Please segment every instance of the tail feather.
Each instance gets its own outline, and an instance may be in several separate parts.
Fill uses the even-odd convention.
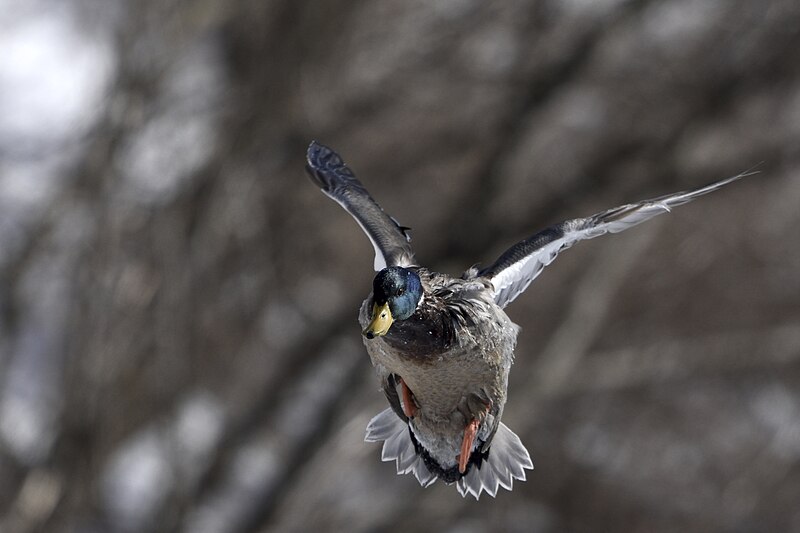
[[[526,477],[525,469],[533,469],[533,464],[527,451],[517,435],[501,422],[492,441],[488,455],[479,465],[473,464],[468,473],[456,481],[456,487],[462,496],[469,494],[478,499],[483,491],[495,498],[500,487],[512,491],[514,478],[523,481]],[[437,476],[428,469],[415,447],[410,435],[408,424],[398,417],[391,408],[387,408],[372,419],[367,427],[365,441],[370,442],[383,442],[381,458],[384,462],[396,461],[397,474],[412,474],[424,488],[436,482]]]
[[[400,455],[397,459],[397,469],[399,473],[406,474],[412,472],[416,463],[419,458],[413,446],[403,448]]]
[[[421,485],[421,486],[425,488],[433,484],[437,480],[437,476],[429,470],[420,456],[417,456],[417,459],[411,467],[411,471]]]
[[[395,415],[393,416],[391,409],[386,409],[371,419],[366,429],[367,432],[365,438],[365,442],[380,442],[386,440],[399,431],[397,430],[403,428],[407,425]]]
[[[517,435],[501,422],[492,441],[488,456],[479,466],[474,465],[467,474],[457,481],[457,488],[462,497],[469,493],[477,499],[483,491],[493,497],[497,494],[499,486],[512,491],[514,478],[524,482],[526,478],[525,469],[533,469],[533,465],[528,452]]]
[[[437,476],[429,471],[422,459],[417,453],[408,431],[408,424],[399,418],[391,408],[387,408],[372,419],[367,426],[365,440],[367,442],[384,442],[381,457],[382,461],[387,462],[396,461],[397,474],[413,474],[423,487],[427,487],[436,481]]]

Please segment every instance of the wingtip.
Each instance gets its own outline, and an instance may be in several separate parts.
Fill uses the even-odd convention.
[[[764,171],[760,169],[765,163],[763,160],[748,169],[728,179],[732,181],[759,174]]]
[[[306,153],[306,158],[308,166],[312,168],[319,166],[320,153],[327,148],[316,140],[312,140],[309,144]]]
[[[309,144],[307,150],[307,155],[310,155],[319,151],[322,149],[330,149],[315,139],[312,139]]]
[[[322,144],[315,140],[312,140],[307,149],[306,158],[306,169],[309,175],[323,191],[329,191],[334,187],[337,182],[346,181],[350,182],[354,181],[354,176],[352,171],[346,165],[338,153],[332,149]]]
[[[761,173],[762,171],[757,168],[764,163],[760,162],[752,167],[740,173],[699,188],[671,195],[671,203],[676,206],[681,205],[696,198],[720,189],[725,186],[746,177]]]

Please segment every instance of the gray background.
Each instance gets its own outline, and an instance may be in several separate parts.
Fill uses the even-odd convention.
[[[800,531],[800,148],[800,5],[795,1],[586,0],[484,3],[473,0],[344,2],[4,0],[0,3],[0,442],[0,530],[73,532],[408,531]],[[338,149],[385,209],[413,230],[415,248],[424,265],[456,275],[475,262],[489,263],[509,245],[551,223],[724,178],[760,163],[763,172],[628,232],[580,244],[559,258],[507,311],[522,327],[505,418],[530,450],[537,468],[512,492],[474,502],[441,483],[425,490],[380,460],[379,446],[362,442],[366,422],[386,405],[363,349],[355,316],[373,278],[371,246],[351,219],[304,176],[304,149],[313,137]]]

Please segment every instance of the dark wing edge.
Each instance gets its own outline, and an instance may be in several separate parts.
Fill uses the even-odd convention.
[[[717,190],[730,183],[759,172],[751,169],[737,175],[700,188],[684,191],[610,209],[586,218],[575,219],[556,224],[514,245],[505,252],[491,265],[485,269],[478,271],[476,275],[487,277],[493,283],[495,290],[494,301],[501,307],[505,307],[524,291],[543,269],[551,263],[559,253],[581,240],[589,239],[609,233],[618,233],[693,200],[698,197]]]
[[[400,225],[378,205],[352,171],[335,151],[313,140],[307,150],[307,161],[306,168],[313,181],[318,185],[325,194],[338,203],[354,218],[370,240],[375,250],[374,270],[378,271],[388,266],[415,266],[415,259],[410,243],[409,229]]]

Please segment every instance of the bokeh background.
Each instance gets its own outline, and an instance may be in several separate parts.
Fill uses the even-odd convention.
[[[1,0],[0,5],[0,531],[17,532],[518,531],[737,532],[800,531],[800,61],[800,4],[794,0],[327,1]],[[441,483],[425,490],[380,460],[379,446],[362,442],[367,421],[386,405],[360,339],[355,311],[371,287],[372,248],[354,222],[304,177],[304,151],[312,138],[337,148],[388,212],[412,228],[418,257],[429,267],[456,275],[475,262],[489,263],[509,245],[551,223],[724,178],[763,162],[760,173],[624,234],[583,243],[564,254],[508,310],[522,327],[505,418],[530,450],[537,468],[512,492],[474,502]]]

